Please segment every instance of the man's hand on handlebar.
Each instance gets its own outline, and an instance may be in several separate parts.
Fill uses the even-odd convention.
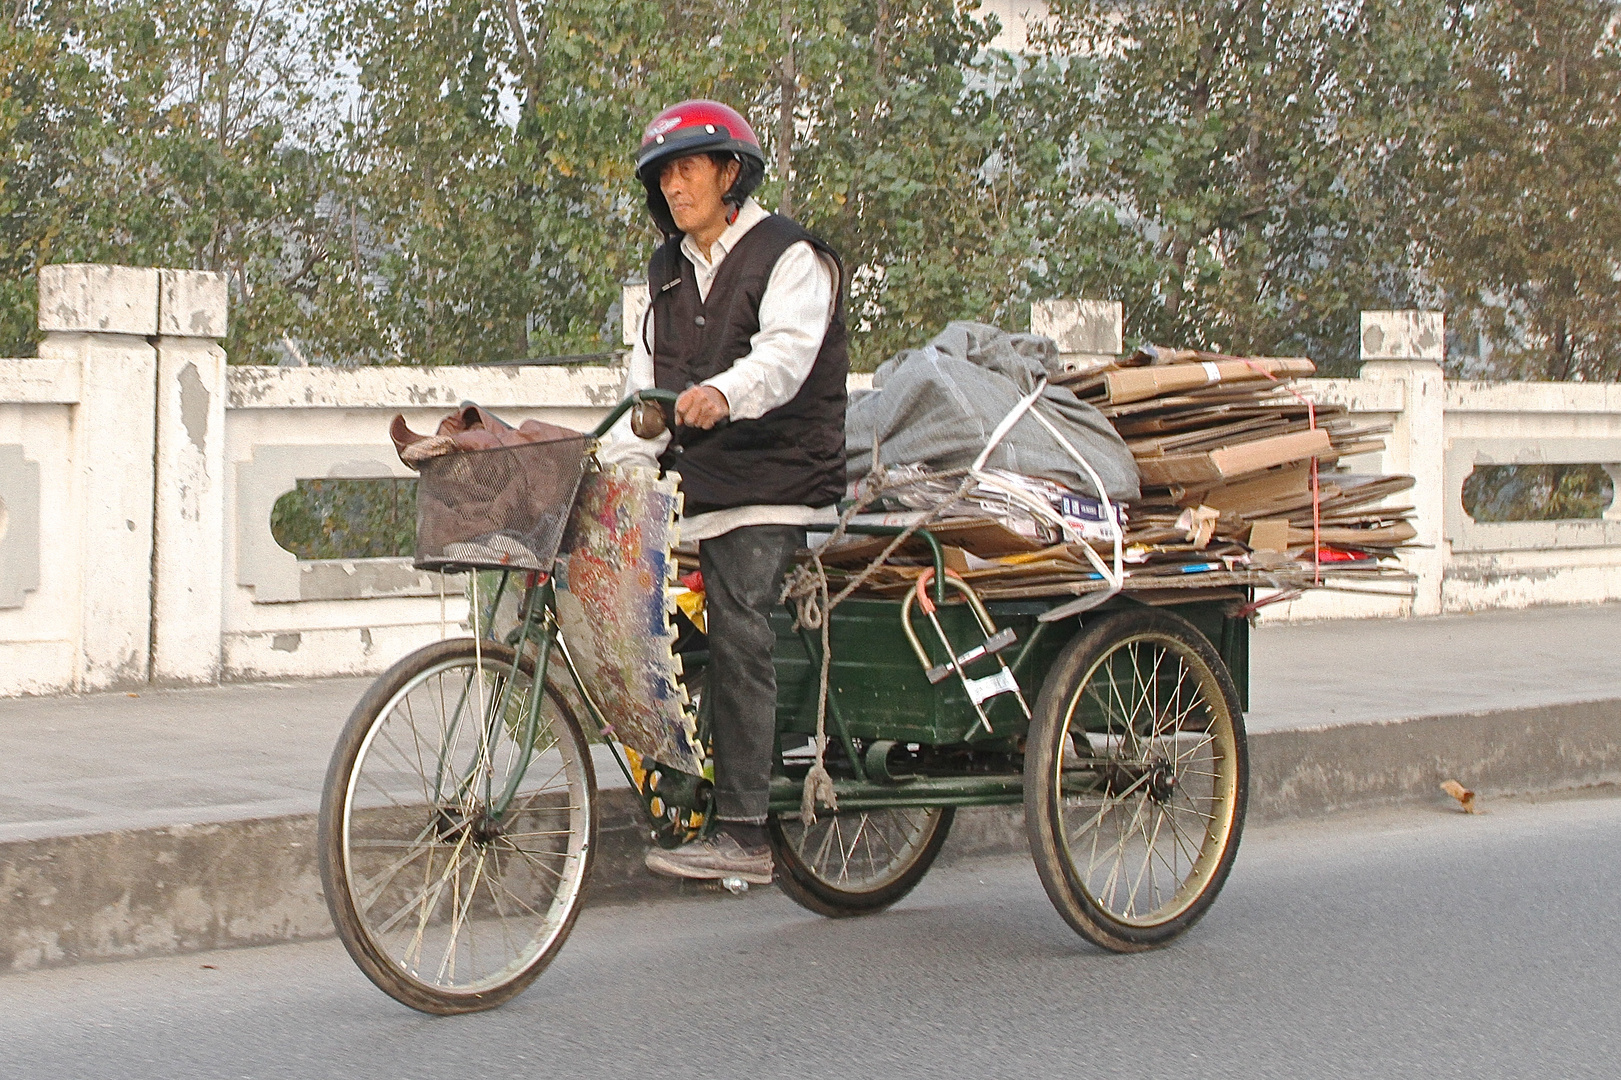
[[[723,393],[713,386],[699,385],[688,388],[678,397],[674,405],[676,423],[682,426],[706,430],[712,428],[729,417],[729,403]]]

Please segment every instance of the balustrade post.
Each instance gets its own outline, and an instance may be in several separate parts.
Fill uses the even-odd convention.
[[[1031,304],[1031,332],[1054,339],[1067,370],[1074,370],[1117,358],[1123,350],[1123,305],[1118,301],[1076,300],[1045,300]]]
[[[226,355],[219,343],[227,331],[227,284],[224,274],[164,268],[159,273],[157,359],[155,554],[153,561],[152,678],[160,682],[217,683],[222,665],[224,563]]]
[[[1384,457],[1384,471],[1414,475],[1416,484],[1410,493],[1415,510],[1416,546],[1402,551],[1402,564],[1418,578],[1412,615],[1436,615],[1442,611],[1442,585],[1447,557],[1443,524],[1444,506],[1444,378],[1441,362],[1444,358],[1444,317],[1441,312],[1409,311],[1365,311],[1361,313],[1361,378],[1398,381],[1404,386],[1403,411],[1396,417]]]
[[[72,560],[80,586],[76,602],[72,690],[81,691],[146,682],[150,676],[151,586],[154,510],[154,438],[156,351],[149,339],[157,332],[158,278],[157,270],[69,263],[42,267],[39,276],[39,358],[79,364],[82,389],[73,413],[71,457],[76,478],[71,489],[46,496],[68,500],[80,525],[78,547],[42,537],[41,554],[44,559]]]

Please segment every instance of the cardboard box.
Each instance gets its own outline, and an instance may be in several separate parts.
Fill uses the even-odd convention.
[[[1221,511],[1233,510],[1242,513],[1248,509],[1293,496],[1307,494],[1310,490],[1310,462],[1300,462],[1273,469],[1229,483],[1225,483],[1212,487],[1197,500]],[[1188,492],[1189,499],[1194,493]]]
[[[1257,360],[1211,362],[1125,369],[1107,374],[1103,381],[1107,403],[1116,405],[1141,401],[1167,394],[1182,393],[1218,384],[1274,381],[1274,377],[1308,375],[1316,371],[1313,362],[1304,358],[1262,358]]]
[[[1144,484],[1158,485],[1211,483],[1262,471],[1271,467],[1320,455],[1331,448],[1330,434],[1321,429],[1312,429],[1239,444],[1210,452],[1141,459],[1138,463],[1141,480]]]
[[[1256,521],[1251,525],[1248,542],[1249,548],[1259,551],[1284,552],[1288,550],[1290,534],[1290,524],[1288,518],[1273,518]]]

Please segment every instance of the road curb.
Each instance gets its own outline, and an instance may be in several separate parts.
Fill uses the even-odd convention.
[[[1450,778],[1480,792],[1496,794],[1547,791],[1621,780],[1621,700],[1603,700],[1337,726],[1262,732],[1251,736],[1252,776],[1251,822],[1277,821],[1422,798],[1436,798],[1439,785]]]
[[[101,833],[0,843],[0,972],[322,938],[331,934],[316,862],[314,814]],[[1407,801],[1439,799],[1438,784],[1452,778],[1487,795],[1555,790],[1621,781],[1621,699],[1252,734],[1250,739],[1252,782],[1249,822],[1272,823]],[[646,902],[702,892],[705,887],[656,879],[642,867],[645,832],[628,789],[606,789],[588,903]],[[962,810],[941,858],[947,860],[1016,853],[1026,849],[1020,807]]]

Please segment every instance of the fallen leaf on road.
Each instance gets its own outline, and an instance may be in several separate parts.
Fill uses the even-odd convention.
[[[1459,802],[1462,810],[1466,813],[1477,814],[1482,812],[1475,802],[1476,796],[1474,791],[1466,788],[1455,780],[1449,779],[1440,785],[1441,790]]]

